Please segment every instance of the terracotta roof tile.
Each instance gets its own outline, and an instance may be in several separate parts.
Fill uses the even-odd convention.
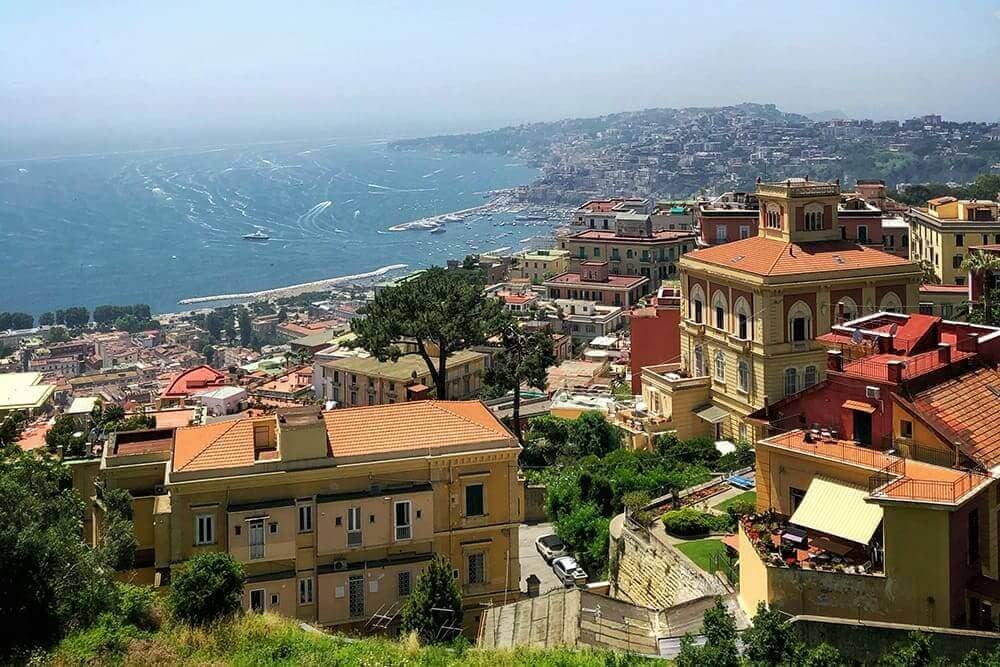
[[[912,403],[921,416],[953,441],[960,441],[967,446],[962,450],[989,468],[1000,462],[1000,372],[991,368],[980,368],[943,382],[914,396]]]
[[[604,286],[614,288],[630,288],[649,281],[647,277],[643,276],[609,275],[606,282],[585,280],[580,273],[568,272],[553,277],[545,282],[545,284],[566,285]]]
[[[222,386],[225,382],[225,375],[207,365],[201,365],[184,371],[175,377],[167,388],[162,392],[161,397],[186,397],[197,391],[210,387]]]
[[[884,268],[909,264],[909,261],[874,248],[846,241],[826,241],[806,243],[792,243],[764,237],[753,237],[689,252],[684,256],[684,260],[694,260],[764,276],[791,275],[843,270]]]

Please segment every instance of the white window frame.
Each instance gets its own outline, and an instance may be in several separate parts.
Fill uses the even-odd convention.
[[[717,224],[715,229],[716,233],[716,237],[715,239],[717,243],[723,243],[727,242],[728,230],[726,224]]]
[[[246,519],[247,540],[248,554],[248,560],[260,560],[265,558],[266,550],[266,543],[268,530],[265,524],[268,517],[256,517]],[[254,533],[253,528],[254,524],[259,524],[260,528],[261,541],[259,545],[254,544],[252,540]],[[255,547],[259,547],[259,555],[255,555]]]
[[[195,515],[195,520],[194,524],[195,532],[195,545],[208,545],[216,543],[215,519],[215,513],[200,513]]]
[[[798,372],[797,368],[792,367],[790,368],[786,368],[784,374],[784,388],[785,396],[789,396],[798,392]],[[789,391],[789,379],[791,379],[792,383],[791,391]]]
[[[815,203],[805,206],[805,231],[822,231],[824,222],[824,212],[823,205]]]
[[[818,368],[814,365],[809,365],[805,367],[803,374],[803,389],[807,388],[814,385],[818,382]]]
[[[782,227],[782,210],[780,206],[772,203],[767,203],[765,207],[765,226],[770,229],[776,229],[780,230]]]
[[[808,304],[802,301],[797,301],[788,311],[787,326],[788,341],[794,345],[806,343],[812,339],[813,324],[812,311]],[[794,324],[797,319],[804,319],[804,337],[800,340],[796,340],[794,336]]]
[[[363,542],[362,519],[362,507],[351,507],[347,510],[346,533],[347,546],[360,546]],[[352,523],[356,525],[352,529]]]
[[[743,358],[738,361],[738,390],[744,393],[749,393],[750,379],[750,369],[749,362]]]
[[[314,581],[313,577],[306,577],[298,579],[298,605],[309,605],[314,603]]]
[[[298,518],[298,533],[308,533],[313,531],[313,519],[312,504],[301,504],[297,506]]]
[[[695,376],[700,377],[705,375],[705,369],[704,348],[700,345],[696,345],[693,350],[693,363]]]
[[[690,292],[691,310],[690,316],[692,321],[696,323],[701,323],[704,321],[705,299],[704,291],[700,284],[694,284],[691,288]]]
[[[402,500],[393,502],[393,515],[394,541],[406,541],[412,539],[413,533],[413,509],[411,500]],[[407,523],[403,524],[398,523],[398,508],[401,506],[407,506],[406,515]]]
[[[750,237],[750,233],[751,227],[748,225],[741,225],[739,228],[739,238],[742,240]]]
[[[736,314],[736,321],[735,332],[738,337],[743,340],[753,340],[753,327],[752,316],[749,305],[743,296],[737,298],[734,309]],[[746,332],[740,332],[740,317],[745,317],[746,327]]]
[[[718,382],[725,382],[725,353],[721,350],[716,350],[714,357],[714,362],[715,380]]]
[[[263,588],[257,588],[253,589],[250,589],[248,593],[248,608],[251,613],[263,613],[267,607],[267,601],[266,590]],[[261,604],[260,609],[255,610],[253,606],[253,600],[255,592],[260,594]]]

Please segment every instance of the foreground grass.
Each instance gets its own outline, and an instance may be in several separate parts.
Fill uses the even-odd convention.
[[[714,509],[725,513],[729,507],[735,503],[745,501],[749,503],[756,504],[756,491],[746,491],[730,498],[718,504],[714,505]]]
[[[677,543],[676,547],[702,569],[711,574],[711,559],[714,554],[725,554],[726,548],[724,544],[718,539],[704,539]]]
[[[422,647],[410,637],[397,641],[373,638],[354,641],[304,630],[294,621],[273,615],[246,615],[205,629],[169,624],[155,632],[146,632],[108,620],[86,631],[70,635],[48,656],[52,665],[126,665],[130,667],[161,665],[239,665],[434,666],[470,666],[481,667],[526,666],[557,667],[578,665],[583,667],[647,665],[663,665],[662,661],[619,653],[557,649],[544,650],[523,648],[512,650],[481,651],[468,648]]]

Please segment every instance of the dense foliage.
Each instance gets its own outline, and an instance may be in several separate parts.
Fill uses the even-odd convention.
[[[381,360],[396,359],[402,354],[401,343],[412,342],[428,367],[439,399],[447,399],[447,359],[451,354],[485,342],[489,336],[499,332],[505,320],[500,302],[483,294],[485,279],[481,271],[432,267],[414,278],[380,291],[359,311],[363,317],[352,320],[352,330],[357,336],[357,344]]]
[[[502,349],[493,359],[484,379],[486,392],[496,396],[502,396],[513,391],[513,406],[511,423],[514,432],[519,441],[523,440],[521,431],[520,414],[521,385],[543,390],[547,387],[548,370],[555,362],[553,340],[548,332],[542,331],[526,334],[519,331],[512,321],[504,326],[501,336]]]
[[[731,531],[734,526],[734,522],[729,514],[722,515],[699,511],[693,508],[684,508],[666,512],[662,518],[665,530],[672,535],[689,538],[703,536],[713,531],[724,532]]]
[[[460,626],[462,619],[462,598],[457,583],[452,574],[452,567],[446,559],[439,555],[430,562],[427,568],[418,578],[402,611],[402,628],[404,632],[413,632],[425,643],[452,638],[452,633],[442,630],[443,625]],[[434,610],[450,610],[450,613]]]
[[[215,552],[199,555],[189,560],[173,578],[170,594],[170,604],[174,615],[178,620],[194,625],[204,625],[233,615],[240,611],[244,577],[242,565],[226,553]]]
[[[889,194],[894,198],[902,203],[919,206],[925,206],[927,201],[934,198],[944,196],[951,196],[961,199],[978,199],[995,200],[1000,192],[1000,174],[981,174],[969,185],[954,186],[943,183],[910,184],[904,192],[895,191]]]
[[[8,509],[0,515],[0,618],[4,619],[5,631],[0,634],[0,656],[11,656],[58,639],[63,633],[91,625],[102,612],[114,608],[115,588],[110,575],[111,569],[102,560],[100,551],[90,549],[82,540],[84,503],[72,488],[69,469],[50,456],[24,452],[15,446],[0,447],[0,506]]]
[[[31,314],[18,312],[5,312],[0,312],[0,331],[12,329],[28,329],[32,327],[34,323],[34,318]]]
[[[598,412],[585,412],[576,419],[566,419],[549,415],[545,415],[534,418],[529,422],[530,428],[521,457],[522,467],[530,468],[550,466],[561,462],[568,463],[588,455],[603,456],[619,448],[621,444],[621,432]]]

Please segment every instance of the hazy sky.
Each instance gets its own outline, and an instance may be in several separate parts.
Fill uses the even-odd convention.
[[[856,117],[901,118],[935,112],[952,119],[1000,120],[1000,0],[791,2],[643,1],[560,2],[549,0],[393,2],[211,0],[162,2],[14,0],[0,3],[0,143],[76,135],[154,140],[206,133],[289,136],[336,132],[386,135],[479,129],[505,124],[661,106],[718,105],[745,101],[772,102],[789,111],[843,110]]]

